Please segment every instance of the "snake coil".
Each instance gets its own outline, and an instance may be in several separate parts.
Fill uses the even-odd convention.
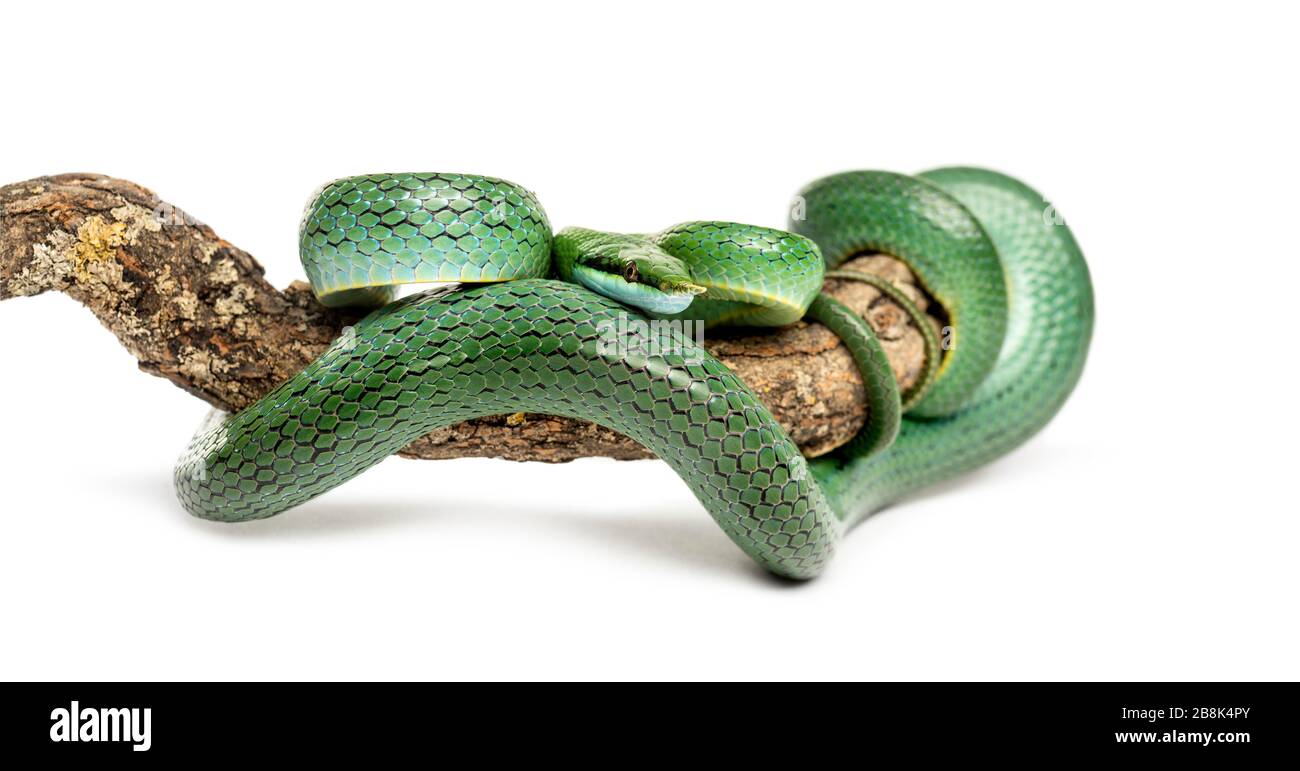
[[[635,236],[569,229],[554,235],[537,198],[519,186],[496,178],[446,174],[387,174],[341,179],[323,189],[304,213],[300,243],[305,270],[322,303],[380,305],[306,368],[247,409],[201,428],[179,461],[173,478],[185,510],[206,520],[241,521],[273,516],[343,483],[429,431],[480,416],[525,411],[585,419],[626,434],[659,456],[679,474],[730,538],[762,566],[785,577],[810,578],[821,572],[843,533],[870,513],[910,492],[988,462],[1022,443],[1050,420],[1075,386],[1086,357],[1092,328],[1092,288],[1081,252],[1060,218],[1045,224],[1043,197],[1009,177],[981,169],[950,167],[911,177],[881,172],[851,172],[816,181],[800,192],[800,216],[787,231],[721,222],[685,223],[655,235]],[[807,461],[746,384],[678,328],[623,323],[629,317],[685,318],[709,323],[786,324],[806,315],[833,329],[848,345],[867,383],[871,419],[857,437],[831,455]],[[951,320],[953,345],[941,352],[930,335],[926,382],[901,398],[878,341],[861,318],[819,291],[824,272],[868,249],[905,260]],[[470,282],[467,288],[444,286],[392,301],[397,285],[427,281]],[[612,326],[624,331],[617,345],[608,345]]]

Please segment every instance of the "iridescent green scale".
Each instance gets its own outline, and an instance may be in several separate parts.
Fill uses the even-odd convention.
[[[544,211],[533,195],[517,185],[496,178],[470,175],[428,173],[364,175],[337,180],[324,187],[306,208],[300,229],[300,252],[308,278],[321,302],[330,306],[378,304],[391,300],[397,285],[426,282],[489,282],[546,276],[550,269],[550,227]]]

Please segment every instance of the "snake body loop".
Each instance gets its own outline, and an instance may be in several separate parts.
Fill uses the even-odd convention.
[[[842,532],[868,513],[917,487],[987,461],[1019,444],[1047,421],[1070,392],[1081,368],[1091,329],[1091,290],[1081,256],[1065,227],[1040,232],[1033,191],[990,171],[961,169],[930,172],[919,179],[868,171],[828,178],[804,190],[808,219],[791,227],[808,235],[719,221],[686,223],[647,237],[568,229],[553,237],[545,213],[530,192],[498,178],[444,174],[375,175],[343,179],[324,187],[303,216],[301,247],[305,269],[323,303],[381,305],[307,368],[237,415],[208,425],[195,436],[174,471],[178,496],[189,513],[208,519],[239,521],[273,516],[348,480],[430,430],[479,416],[526,411],[586,419],[624,433],[670,464],[732,540],[769,571],[798,579],[822,571]],[[866,380],[871,418],[859,435],[833,455],[808,462],[756,396],[729,370],[678,328],[620,323],[642,314],[716,324],[781,325],[808,314],[844,339]],[[823,273],[864,248],[887,251],[906,260],[951,316],[959,344],[936,363],[926,394],[910,393],[907,417],[880,345],[862,319],[819,291]],[[396,285],[422,281],[479,282],[468,288],[441,287],[390,303]],[[1005,346],[1007,282],[1011,282],[1010,332]]]
[[[927,393],[911,410],[915,416],[939,416],[949,414],[966,402],[992,369],[1005,334],[1007,307],[1006,283],[998,253],[981,222],[953,196],[926,179],[878,171],[842,173],[813,182],[799,193],[806,217],[791,222],[791,230],[815,240],[830,268],[861,252],[882,252],[904,260],[948,315],[953,331],[953,340]]]
[[[850,527],[873,512],[917,490],[982,466],[1020,446],[1050,421],[1069,396],[1082,373],[1092,335],[1094,308],[1092,285],[1084,257],[1068,227],[1057,217],[1048,222],[1043,213],[1049,206],[1042,195],[1013,178],[981,168],[940,168],[918,176],[956,201],[982,224],[1000,259],[1009,297],[1005,339],[989,372],[961,407],[930,419],[906,415],[897,438],[887,450],[871,458],[817,458],[810,464],[839,517]],[[928,262],[911,263],[925,283]],[[828,240],[823,249],[834,249],[844,241]],[[817,205],[843,205],[840,201],[824,200]]]
[[[288,382],[234,417],[196,438],[175,475],[180,498],[191,513],[211,520],[238,521],[272,516],[348,480],[429,431],[475,417],[523,411],[584,418],[626,434],[654,452],[680,474],[723,529],[745,551],[770,570],[793,577],[815,576],[832,553],[840,527],[797,448],[763,405],[732,372],[687,337],[671,331],[674,353],[650,355],[643,353],[663,344],[636,325],[625,325],[629,337],[610,347],[605,334],[627,310],[621,305],[569,283],[526,278],[458,291],[434,290],[399,300],[358,322],[346,343],[340,342]]]
[[[430,173],[399,173],[342,178],[323,187],[306,208],[300,227],[300,257],[317,298],[328,307],[378,306],[393,299],[398,285],[428,282],[488,282],[547,276],[550,269],[551,226],[536,196],[524,188],[497,178],[473,175]]]

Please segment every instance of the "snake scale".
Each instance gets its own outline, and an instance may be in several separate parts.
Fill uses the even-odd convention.
[[[947,168],[912,176],[866,171],[828,176],[801,190],[788,231],[726,222],[688,222],[651,234],[624,234],[569,227],[554,234],[538,199],[519,185],[491,177],[451,174],[381,174],[339,179],[320,190],[305,212],[299,236],[303,264],[318,298],[327,305],[376,307],[300,373],[233,417],[218,414],[196,434],[174,470],[177,495],[187,512],[206,519],[240,521],[268,517],[311,499],[362,472],[424,433],[478,416],[531,411],[589,420],[632,437],[673,467],[730,538],[767,570],[796,579],[820,574],[843,533],[872,512],[922,487],[987,463],[1022,443],[1050,420],[1075,386],[1086,358],[1093,320],[1092,288],[1083,256],[1065,224],[1046,218],[1043,196],[1011,178],[979,168]],[[752,391],[698,343],[690,324],[780,326],[806,317],[826,325],[846,343],[865,381],[870,412],[867,426],[831,455],[807,460]],[[927,330],[927,375],[919,387],[900,395],[878,340],[859,316],[820,291],[823,278],[855,254],[885,252],[906,261],[947,316],[947,344],[941,349]],[[448,283],[394,301],[399,284]]]

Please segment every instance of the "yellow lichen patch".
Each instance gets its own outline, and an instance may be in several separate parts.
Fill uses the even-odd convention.
[[[77,240],[74,246],[75,263],[78,276],[84,278],[86,270],[89,264],[113,259],[116,254],[116,249],[126,243],[126,224],[121,222],[108,223],[101,216],[95,215],[88,218],[77,230]]]
[[[510,426],[519,426],[526,423],[526,413],[522,412],[517,412],[506,417],[506,424]]]

